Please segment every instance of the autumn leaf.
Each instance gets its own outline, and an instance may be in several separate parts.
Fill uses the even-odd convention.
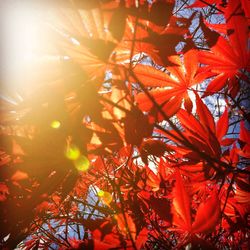
[[[217,42],[211,45],[211,51],[199,51],[199,61],[204,64],[209,66],[203,68],[205,71],[209,70],[219,75],[213,79],[209,84],[204,95],[205,96],[210,95],[220,90],[228,84],[227,80],[230,82],[234,82],[236,76],[240,77],[243,75],[241,70],[244,69],[248,71],[249,69],[249,50],[247,44],[249,39],[248,34],[247,23],[247,19],[243,15],[239,14],[241,10],[240,5],[238,5],[238,1],[228,3],[226,10],[225,8],[226,26],[228,31],[233,31],[228,34],[228,40],[221,36],[219,36]],[[204,28],[206,29],[204,23]]]
[[[203,127],[208,129],[209,130],[213,133],[215,133],[215,126],[214,119],[211,113],[207,107],[202,101],[196,92],[196,101],[197,113],[199,117],[200,122],[203,126]]]
[[[227,134],[229,122],[228,114],[228,110],[226,108],[224,112],[221,116],[217,123],[216,128],[216,134],[219,141],[222,141],[223,137]]]
[[[135,76],[138,76],[137,81],[141,79],[141,83],[145,86],[156,87],[162,87],[156,89],[150,90],[149,93],[155,100],[159,105],[162,105],[163,109],[169,117],[173,116],[181,107],[182,100],[184,100],[185,106],[190,113],[192,109],[192,102],[189,97],[188,92],[191,88],[201,82],[205,79],[211,77],[211,73],[207,72],[198,73],[198,62],[197,51],[191,50],[184,54],[184,65],[182,65],[182,62],[179,56],[173,56],[168,59],[177,66],[166,67],[168,74],[159,70],[154,69],[153,67],[142,65],[137,65],[134,70]],[[136,98],[140,108],[144,111],[148,111],[152,108],[153,104],[148,95],[142,92],[137,95]]]
[[[210,198],[209,198],[204,202],[200,203],[199,207],[198,207],[194,222],[193,221],[192,228],[192,233],[208,233],[214,230],[215,227],[218,223],[221,215],[220,204],[216,191],[213,191]]]
[[[119,214],[116,216],[117,224],[118,228],[124,236],[126,236],[130,234],[133,240],[135,240],[136,234],[136,229],[135,224],[131,216],[127,213],[123,214]]]
[[[179,172],[180,171],[176,171],[176,176],[175,174],[176,179],[175,186],[173,190],[173,212],[172,210],[173,218],[173,224],[180,228],[181,229],[190,232],[191,230],[191,225],[190,204],[190,197],[188,193],[184,184],[184,182]]]

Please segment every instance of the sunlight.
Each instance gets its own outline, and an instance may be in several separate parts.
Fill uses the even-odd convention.
[[[10,89],[12,93],[13,90],[22,93],[32,92],[38,84],[52,67],[44,64],[49,60],[54,62],[56,58],[45,58],[46,54],[51,46],[48,40],[50,38],[46,31],[44,19],[42,15],[42,6],[31,2],[24,2],[10,1],[1,6],[4,10],[2,18],[2,27],[3,39],[1,57],[2,55],[2,65],[1,65],[3,72],[2,76],[3,78],[3,89]]]
[[[5,40],[4,44],[5,58],[5,63],[10,66],[16,70],[20,70],[24,65],[29,64],[33,61],[35,56],[35,52],[41,45],[39,38],[39,33],[41,28],[38,19],[39,15],[38,10],[26,4],[23,5],[15,3],[16,4],[10,5],[12,4],[6,5],[3,19],[4,23],[4,30]]]

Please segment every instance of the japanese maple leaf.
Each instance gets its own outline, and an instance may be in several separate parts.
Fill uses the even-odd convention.
[[[192,163],[196,163],[201,161],[201,157],[199,153],[204,153],[211,157],[215,159],[220,159],[222,151],[221,149],[221,145],[225,146],[232,144],[233,140],[228,139],[223,137],[227,134],[228,126],[228,114],[226,110],[220,118],[216,125],[214,119],[211,113],[207,107],[196,93],[196,101],[197,113],[199,120],[192,114],[188,113],[186,110],[182,109],[178,110],[177,116],[184,130],[182,134],[188,143],[192,144],[194,148],[190,150],[190,146],[186,146],[182,141],[183,138],[177,133],[174,131],[170,131],[170,134],[163,134],[178,144],[176,145],[180,145],[176,147],[175,151],[183,155],[184,157],[189,159]],[[174,137],[171,136],[171,132],[172,134]]]
[[[192,221],[191,204],[191,197],[189,193],[186,185],[178,170],[176,172],[176,180],[175,185],[173,191],[173,197],[174,195],[173,202],[172,210],[173,216],[173,224],[181,231],[186,232],[190,234],[207,233],[211,232],[215,227],[219,221],[220,217],[220,203],[216,191],[213,191],[208,199],[201,201],[199,205],[193,220]]]
[[[249,39],[248,30],[248,23],[246,18],[242,14],[242,10],[238,1],[229,1],[226,9],[225,10],[226,26],[226,30],[228,34],[228,39],[223,37],[224,36],[219,36],[217,42],[211,47],[211,51],[199,51],[199,61],[207,66],[203,67],[204,71],[208,70],[218,75],[209,83],[209,84],[204,95],[205,96],[212,94],[221,90],[223,87],[228,86],[230,91],[234,88],[238,89],[238,78],[244,77],[244,71],[250,71],[250,63],[249,59],[250,53],[248,43]],[[210,25],[211,28],[217,30],[221,31],[225,30],[225,24],[220,25]],[[206,38],[209,39],[206,35],[207,33],[209,36],[209,32],[204,31]]]
[[[189,33],[188,27],[191,23],[194,16],[193,15],[189,18],[180,18],[170,15],[173,5],[173,1],[154,1],[149,12],[145,9],[129,10],[129,15],[126,20],[124,36],[122,40],[115,49],[115,58],[116,62],[120,62],[122,60],[127,60],[139,53],[145,53],[152,58],[153,61],[159,65],[164,66],[170,65],[172,64],[168,57],[176,54],[176,46],[180,41],[184,41],[183,35]],[[161,17],[158,11],[166,13]]]
[[[240,126],[240,132],[238,142],[239,140],[240,149],[237,149],[236,152],[241,156],[246,158],[250,158],[250,132],[245,126],[243,121],[241,121]]]
[[[201,82],[212,75],[208,72],[198,73],[198,64],[197,51],[191,50],[184,54],[184,62],[182,62],[179,56],[174,56],[170,57],[171,62],[173,62],[177,66],[167,67],[169,74],[165,73],[150,66],[142,65],[137,65],[133,70],[136,80],[141,82],[145,87],[158,87],[154,89],[149,91],[149,93],[155,100],[158,104],[162,106],[163,111],[169,116],[173,115],[180,109],[183,99],[186,111],[191,112],[192,108],[192,102],[188,94],[188,90],[189,90],[194,86]],[[154,105],[153,103],[146,94],[142,92],[136,96],[136,100],[141,110],[148,112],[152,109]]]
[[[110,21],[106,14],[105,16],[99,1],[95,1],[95,4],[91,5],[81,4],[80,2],[74,3],[69,3],[67,7],[62,5],[60,8],[50,10],[50,17],[48,21],[50,25],[51,32],[55,41],[60,48],[60,51],[70,59],[75,62],[83,68],[85,72],[92,76],[97,76],[97,72],[96,69],[98,69],[98,74],[104,74],[108,63],[110,62],[112,52],[115,47],[117,42],[109,30],[105,30],[105,26],[107,26]]]

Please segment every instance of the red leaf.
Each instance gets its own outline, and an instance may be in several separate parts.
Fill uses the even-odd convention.
[[[214,133],[215,133],[215,125],[213,117],[211,113],[207,107],[202,101],[198,95],[199,94],[195,93],[196,95],[196,99],[197,113],[199,117],[200,121],[204,128],[207,128]]]
[[[225,35],[227,35],[227,25],[225,24],[216,24],[218,23],[214,24],[210,23],[205,20],[204,19],[204,23],[207,24],[205,25],[212,29],[216,31]]]
[[[192,232],[195,233],[208,233],[210,232],[214,229],[218,222],[220,218],[221,211],[220,210],[220,203],[215,190],[210,197],[206,201],[201,203],[198,208],[195,219],[194,223],[192,225]]]
[[[184,54],[184,63],[186,71],[186,76],[185,74],[186,82],[187,83],[189,84],[187,85],[191,85],[194,78],[197,72],[198,66],[198,55],[196,50],[190,50]]]
[[[183,230],[187,231],[191,231],[191,225],[190,204],[190,198],[187,192],[182,178],[178,170],[176,173],[176,179],[175,186],[173,190],[173,218],[173,224],[179,227]]]
[[[191,113],[193,108],[193,104],[189,96],[187,94],[187,96],[184,100],[184,106],[188,113]]]
[[[130,232],[130,233],[132,237],[134,241],[135,240],[136,234],[136,229],[135,224],[133,220],[129,214],[127,213],[123,213],[125,214],[120,214],[116,216],[117,222],[118,227],[122,234],[125,236]]]
[[[228,116],[228,112],[226,108],[224,112],[218,121],[217,123],[216,130],[216,134],[219,141],[221,142],[223,137],[227,134],[228,128],[228,121],[229,123]]]
[[[205,2],[198,0],[197,0],[192,4],[187,7],[188,8],[199,8],[208,7],[208,6],[213,4],[217,1],[213,0],[208,0]]]
[[[164,105],[162,109],[166,115],[167,117],[171,117],[176,114],[181,107],[182,101],[182,96],[180,95],[178,95],[174,97],[164,104]],[[160,113],[159,121],[163,120],[164,116],[163,118],[161,114]]]
[[[149,91],[149,93],[159,105],[164,105],[165,110],[167,115],[170,116],[176,113],[176,111],[180,108],[181,104],[182,97],[183,91],[178,89],[177,90],[173,89],[165,89],[161,88],[159,89],[155,89],[151,91]],[[154,106],[153,103],[145,93],[139,93],[136,97],[136,101],[138,104],[140,109],[147,112],[150,111],[153,106]]]
[[[232,30],[232,32],[229,36],[229,39],[233,49],[239,57],[244,65],[248,64],[249,56],[247,52],[249,36],[248,35],[248,25],[247,20],[242,14],[242,10],[239,1],[229,1],[225,12],[226,21],[228,30]]]
[[[146,241],[147,241],[148,237],[148,229],[144,227],[140,232],[137,237],[136,240],[135,244],[136,244],[137,249],[144,249],[142,248]]]
[[[226,75],[223,73],[222,73],[219,75],[214,79],[210,82],[206,90],[206,91],[203,96],[204,97],[208,96],[217,92],[222,89],[225,85],[228,78],[228,75]]]
[[[188,112],[182,109],[177,113],[177,116],[183,127],[184,128],[190,131],[191,131],[192,134],[195,135],[196,138],[203,139],[207,139],[207,132],[205,129],[197,120],[192,114],[186,113]]]
[[[151,187],[153,191],[158,191],[160,187],[161,179],[159,175],[160,174],[155,174],[147,165],[146,167],[146,177],[147,175],[146,184],[150,187]]]
[[[226,139],[222,139],[220,143],[222,146],[229,146],[233,143],[234,143],[236,139],[234,138],[224,138]]]
[[[245,125],[244,127],[244,123],[245,122],[241,121],[240,126],[240,132],[239,139],[244,142],[249,143],[250,141],[250,131],[246,129]]]

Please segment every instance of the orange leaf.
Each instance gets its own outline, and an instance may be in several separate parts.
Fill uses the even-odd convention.
[[[192,83],[193,79],[197,72],[198,66],[198,55],[196,51],[194,50],[190,50],[184,54],[184,61],[186,72],[186,83],[190,85]]]
[[[220,74],[214,79],[210,82],[206,90],[206,91],[203,96],[204,97],[215,93],[222,89],[225,86],[226,82],[227,78],[228,80],[228,75],[226,75],[223,73]]]
[[[178,86],[178,82],[173,79],[167,74],[159,70],[158,70],[151,66],[139,64],[133,69],[133,71],[135,75],[141,83],[145,86],[153,86],[157,87],[164,86],[170,86],[174,87]],[[131,80],[133,80],[133,77],[131,77]]]

